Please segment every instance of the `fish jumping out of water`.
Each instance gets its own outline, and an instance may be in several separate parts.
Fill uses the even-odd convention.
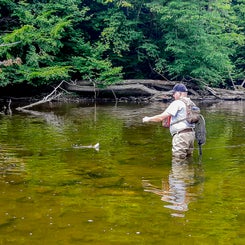
[[[90,149],[88,148],[92,149],[96,149],[94,150],[99,151],[100,144],[98,143],[94,144],[96,145],[89,145],[85,146],[81,145],[73,145],[73,148],[78,149]]]

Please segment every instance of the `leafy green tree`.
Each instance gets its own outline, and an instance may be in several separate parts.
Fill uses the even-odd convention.
[[[142,30],[138,26],[137,17],[135,13],[140,12],[140,7],[137,1],[119,1],[115,0],[107,1],[102,1],[99,0],[95,1],[89,1],[85,3],[90,9],[89,13],[94,17],[90,20],[86,22],[86,29],[90,35],[90,39],[93,43],[96,39],[103,45],[107,48],[105,55],[112,63],[116,67],[122,67],[125,78],[130,71],[135,77],[135,66],[139,67],[137,53],[137,48],[139,43],[143,42]]]
[[[236,70],[233,75],[234,79],[238,80],[245,80],[245,0],[238,0],[236,1],[232,1],[233,11],[234,9],[235,15],[233,17],[238,28],[239,37],[239,41],[236,44],[236,51],[233,57],[232,56],[232,60],[237,69]]]
[[[104,55],[106,48],[101,46],[99,42],[90,43],[90,38],[86,38],[87,34],[83,24],[92,17],[88,16],[89,7],[81,5],[81,1],[74,0],[66,1],[51,1],[20,1],[17,3],[11,3],[9,11],[18,22],[11,32],[1,36],[2,43],[20,42],[15,47],[11,46],[2,47],[0,50],[0,57],[3,59],[8,59],[12,57],[17,56],[22,59],[22,66],[10,66],[2,68],[0,75],[1,85],[5,85],[9,83],[26,82],[36,85],[53,83],[62,79],[77,78],[88,78],[103,81],[108,78],[115,80],[120,75],[120,67],[113,68],[111,62]],[[94,64],[86,67],[89,60]],[[80,59],[87,62],[74,62]],[[103,59],[105,63],[101,62]],[[85,68],[80,66],[86,66]]]
[[[160,21],[162,28],[162,34],[163,44],[161,57],[156,64],[156,69],[161,73],[166,74],[176,79],[191,78],[208,82],[214,85],[218,85],[226,80],[234,68],[230,58],[234,54],[235,50],[232,44],[237,41],[236,25],[232,19],[233,13],[229,1],[210,1],[210,2],[198,0],[189,1],[177,0],[168,1],[162,0],[147,5],[151,8],[151,11],[157,13],[160,17]]]
[[[49,80],[56,79],[60,79],[67,76],[68,68],[70,66],[63,66],[56,63],[56,56],[62,46],[61,38],[64,31],[64,28],[70,24],[70,20],[53,14],[52,13],[59,10],[51,9],[51,6],[39,3],[31,4],[21,1],[19,3],[10,5],[12,13],[11,15],[19,22],[12,32],[6,34],[1,37],[3,43],[12,43],[18,41],[18,44],[14,46],[7,46],[0,49],[0,53],[1,57],[8,59],[12,57],[17,56],[21,58],[23,62],[21,66],[10,66],[2,69],[1,77],[2,85],[7,83],[20,82],[26,81],[35,84],[35,82],[42,83],[48,82]]]

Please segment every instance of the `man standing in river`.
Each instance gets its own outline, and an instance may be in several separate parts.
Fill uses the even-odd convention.
[[[172,140],[172,156],[178,158],[183,159],[188,156],[192,155],[194,148],[195,134],[194,129],[195,125],[188,123],[186,119],[187,112],[186,103],[191,100],[187,96],[188,90],[184,84],[179,83],[174,86],[172,91],[173,93],[174,100],[167,108],[163,113],[153,116],[149,117],[147,116],[143,118],[143,122],[162,122],[170,117],[170,132],[173,137]]]

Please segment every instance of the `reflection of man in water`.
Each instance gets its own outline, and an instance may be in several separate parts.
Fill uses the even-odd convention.
[[[194,193],[195,189],[191,187],[197,184],[195,183],[200,181],[200,176],[196,173],[197,167],[187,162],[181,162],[173,160],[172,164],[172,168],[169,174],[168,181],[162,181],[162,189],[157,188],[146,181],[143,184],[145,191],[152,192],[156,194],[161,196],[161,200],[170,204],[164,205],[164,207],[177,211],[171,214],[173,216],[184,217],[184,212],[188,210],[188,205],[199,193]]]
[[[163,193],[161,200],[171,203],[168,205],[164,205],[165,207],[178,211],[187,211],[188,209],[188,205],[190,201],[191,197],[191,195],[188,191],[188,187],[189,187],[194,184],[194,169],[192,168],[187,164],[179,162],[173,162],[172,164],[172,168],[170,172],[167,186],[163,179],[162,183],[162,187]]]

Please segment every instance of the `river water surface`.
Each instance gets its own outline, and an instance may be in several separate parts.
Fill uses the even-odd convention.
[[[206,121],[207,133],[207,142],[203,147],[203,155],[201,159],[196,148],[193,158],[181,163],[171,161],[171,137],[167,129],[156,123],[142,124],[142,118],[147,115],[152,115],[162,112],[168,104],[158,103],[149,105],[111,104],[104,105],[54,104],[50,107],[43,107],[29,113],[14,112],[12,116],[0,116],[0,244],[148,244],[245,244],[245,193],[244,188],[245,166],[245,102],[236,102],[199,103]],[[99,143],[96,149],[89,147]]]

